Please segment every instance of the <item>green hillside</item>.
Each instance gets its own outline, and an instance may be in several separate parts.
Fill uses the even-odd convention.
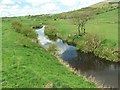
[[[46,15],[26,16],[20,17],[6,18],[6,17],[2,19],[2,87],[5,88],[19,88],[17,87],[24,88],[42,88],[46,87],[57,88],[93,88],[97,87],[94,84],[87,81],[82,77],[78,76],[71,72],[64,66],[49,52],[36,43],[30,38],[24,35],[23,32],[21,33],[16,32],[12,27],[11,23],[16,20],[22,23],[25,28],[30,28],[34,26],[37,26],[41,24],[46,25],[52,25],[57,29],[57,33],[58,37],[66,41],[76,43],[76,47],[82,51],[87,52],[91,52],[98,56],[102,58],[106,58],[108,60],[116,62],[118,61],[118,54],[112,52],[117,51],[118,51],[118,22],[119,24],[118,15],[118,9],[119,9],[116,3],[110,3],[103,2],[84,8],[77,10],[58,14],[50,15]],[[74,13],[87,13],[88,11],[92,12],[95,14],[93,18],[89,20],[88,21],[85,26],[86,30],[86,34],[82,36],[77,36],[78,32],[77,28],[78,28],[76,24],[74,24],[72,19]],[[97,46],[96,44],[100,43],[98,42],[102,42]],[[92,48],[96,45],[97,48]]]
[[[84,45],[86,44],[84,42],[85,42],[89,41],[84,39],[89,39],[89,37],[94,36],[94,34],[96,38],[99,38],[99,41],[102,42],[102,46],[101,48],[103,49],[102,52],[100,48],[99,47],[100,51],[98,49],[97,56],[101,55],[100,56],[100,57],[105,58],[112,61],[118,61],[117,54],[113,54],[114,51],[118,51],[118,22],[119,24],[118,15],[118,4],[114,3],[103,2],[96,4],[89,7],[83,8],[79,10],[67,12],[59,14],[58,14],[51,16],[51,19],[47,19],[46,23],[48,24],[52,24],[57,27],[59,37],[60,37],[65,40],[70,40],[71,38],[70,39],[69,35],[73,35],[78,34],[78,29],[77,31],[78,26],[74,24],[73,18],[75,13],[76,14],[91,12],[95,14],[94,15],[90,21],[89,19],[85,26],[86,32],[87,33],[83,38],[81,37],[77,38],[75,37],[71,37],[73,38],[71,39],[76,38],[74,42],[77,43],[78,49],[80,49],[86,52],[94,52],[94,48],[93,50],[89,50],[90,48],[92,49],[92,47],[89,47],[89,43],[88,45]],[[107,51],[103,51],[108,47],[109,50]],[[84,49],[81,47],[86,46]],[[79,46],[81,45],[82,42],[83,46]],[[56,21],[54,20],[55,18],[57,19]],[[91,42],[93,42],[92,41],[88,40]],[[81,40],[84,40],[82,41],[81,43]],[[107,53],[108,55],[105,54]],[[89,35],[90,34],[92,35]],[[92,40],[92,37],[91,39]],[[96,54],[96,51],[95,52]]]
[[[115,10],[104,13],[97,16],[92,20],[91,20],[86,24],[86,28],[88,32],[95,32],[101,34],[99,35],[103,34],[104,36],[104,38],[108,39],[115,42],[118,42],[118,9],[115,9]]]
[[[62,88],[66,87],[70,88],[74,87],[73,88],[79,87],[77,88],[90,88],[95,87],[95,85],[87,81],[81,77],[78,76],[71,72],[57,60],[54,56],[44,49],[39,45],[31,41],[31,39],[27,37],[23,36],[23,34],[18,33],[14,31],[15,30],[11,27],[11,23],[14,19],[21,20],[22,23],[27,26],[33,25],[34,21],[25,17],[20,17],[18,18],[9,18],[3,19],[2,26],[3,26],[2,31],[2,56],[2,87],[5,88],[40,88],[45,87],[58,88]],[[31,22],[31,23],[28,22],[32,21]],[[37,23],[40,21],[36,22]]]
[[[117,42],[118,38],[118,34],[117,36],[118,32],[118,9],[113,10],[108,12],[106,12],[102,14],[96,15],[92,20],[88,21],[88,23],[86,25],[86,32],[93,33],[91,32],[98,33],[101,35],[104,35],[105,38],[110,40],[113,41]],[[48,19],[47,23],[48,22],[50,24],[54,24],[57,28],[59,33],[66,37],[70,34],[77,33],[77,26],[75,25],[73,25],[72,20],[68,19],[59,19],[56,21],[55,21],[52,19]]]
[[[71,18],[71,15],[77,12],[77,13],[80,12],[84,12],[85,13],[89,11],[95,13],[96,15],[100,14],[111,11],[117,8],[118,8],[118,3],[114,2],[110,3],[112,2],[102,1],[104,2],[100,2],[88,7],[83,8],[76,10],[65,12],[59,14],[55,14],[56,17],[64,19],[65,18]]]

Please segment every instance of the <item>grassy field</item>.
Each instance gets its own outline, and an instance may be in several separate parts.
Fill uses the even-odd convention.
[[[103,37],[106,39],[108,39],[115,42],[118,42],[118,9],[115,9],[115,10],[101,14],[96,16],[91,20],[87,23],[85,27],[86,27],[86,32],[89,33],[94,33],[92,34],[96,33],[101,36],[104,35]],[[77,33],[77,26],[73,25],[72,20],[66,19],[59,19],[55,21],[52,19],[48,19],[49,24],[53,24],[57,27],[59,35],[60,34],[64,36],[62,37],[66,37],[70,34],[74,34]]]
[[[52,24],[54,24],[57,28],[58,32],[60,35],[60,37],[61,35],[63,39],[66,39],[67,38],[69,34],[73,34],[77,33],[77,27],[75,25],[74,26],[70,20],[66,20],[60,19],[56,21],[53,21],[52,19]],[[71,23],[70,24],[70,22],[71,22]]]
[[[97,33],[97,34],[102,36],[102,34],[104,38],[107,39],[108,39],[117,43],[118,41],[118,9],[111,11],[101,14],[97,16],[92,20],[91,20],[86,24],[86,28],[87,32],[93,33]]]
[[[58,32],[58,35],[63,39],[68,39],[68,35],[71,34],[76,34],[77,32],[77,26],[73,25],[72,21],[68,19],[57,19],[55,22],[53,19],[49,18],[48,20],[47,18],[46,25],[49,24],[47,25],[51,24],[49,25],[54,25],[56,28]]]
[[[85,24],[87,34],[86,35],[85,37],[88,37],[86,41],[85,39],[86,38],[81,38],[80,36],[80,38],[76,38],[75,42],[77,43],[78,48],[81,48],[81,43],[80,41],[83,39],[85,40],[82,41],[84,43],[88,41],[90,40],[89,38],[91,38],[91,39],[90,43],[92,42],[91,34],[93,36],[95,35],[97,39],[98,37],[100,41],[103,41],[102,45],[99,49],[97,53],[97,56],[101,55],[99,56],[102,58],[106,58],[107,60],[114,61],[118,61],[117,54],[114,55],[113,52],[118,50],[118,9],[113,9],[115,10],[108,11],[98,15],[94,16],[94,18],[88,21],[86,25]],[[72,20],[70,19],[59,19],[55,20],[53,19],[49,19],[45,22],[47,22],[47,24],[51,24],[53,25],[57,28],[58,32],[58,34],[61,38],[65,40],[69,40],[71,38],[67,37],[71,34],[78,34],[77,27],[78,26],[74,25]],[[86,52],[90,51],[93,52],[95,51],[93,50],[89,50],[90,48],[92,49],[92,47],[89,47],[89,43],[86,45],[87,44],[82,44],[84,45],[82,47],[86,47],[86,50],[84,49],[85,50],[81,49]],[[96,54],[96,49],[95,52]]]
[[[50,24],[54,26],[57,30],[60,37],[65,40],[69,40],[69,35],[72,34],[77,34],[77,26],[72,23],[74,22],[70,19],[63,19],[57,18],[57,20],[55,20],[49,16],[48,15],[44,16],[38,16],[29,16],[21,17],[7,18],[3,18],[2,27],[2,56],[0,53],[0,58],[2,57],[2,75],[3,75],[2,80],[2,87],[5,88],[11,88],[9,87],[15,88],[19,88],[17,87],[24,88],[42,88],[46,87],[59,88],[93,88],[97,87],[94,84],[87,81],[82,77],[80,77],[71,72],[64,66],[49,52],[44,49],[39,45],[38,44],[33,42],[30,38],[20,33],[17,33],[11,26],[12,21],[17,20],[21,22],[25,27],[29,27],[30,28],[33,26],[39,25],[42,23],[45,25]],[[117,60],[116,59],[117,55],[113,55],[113,51],[118,49],[118,9],[114,10],[105,12],[101,14],[97,15],[91,20],[90,19],[86,25],[86,30],[87,34],[86,35],[82,37],[78,37],[75,41],[77,43],[77,47],[79,48],[84,47],[81,49],[88,50],[88,52],[91,48],[89,44],[92,42],[94,34],[98,37],[100,37],[100,39],[105,41],[102,46],[91,52],[95,52],[97,56],[101,55],[101,58],[106,58],[111,59],[111,61]],[[95,46],[96,43],[93,43],[93,46]],[[93,36],[89,36],[89,34],[91,35]],[[86,43],[87,41],[87,44],[83,44]]]
[[[41,88],[45,87],[62,88],[92,88],[96,87],[94,84],[87,81],[82,77],[80,77],[69,71],[66,67],[59,63],[59,61],[47,51],[37,44],[32,42],[30,38],[26,37],[19,33],[15,32],[11,26],[11,21],[15,19],[12,18],[7,18],[9,19],[4,19],[2,25],[3,23],[2,30],[2,52],[3,56],[2,57],[2,87],[5,88]],[[21,22],[24,22],[24,25],[29,26],[34,23],[34,20],[28,19],[24,17],[19,17],[21,18]],[[35,23],[40,23],[40,21],[39,21]]]

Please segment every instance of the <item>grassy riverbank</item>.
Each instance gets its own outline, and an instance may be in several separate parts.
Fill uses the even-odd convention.
[[[14,19],[16,20],[16,18],[5,18],[7,19],[3,19],[2,26],[2,56],[2,87],[5,88],[43,88],[45,87],[50,88],[48,87],[55,88],[94,88],[96,87],[94,84],[87,81],[82,77],[80,77],[71,72],[57,60],[54,56],[37,44],[33,42],[32,42],[30,38],[25,36],[22,34],[17,32],[11,27],[11,23]],[[26,17],[18,17],[17,19],[20,20],[23,25],[29,27],[33,26],[33,25],[35,21]],[[41,22],[40,21],[36,21],[37,24]]]
[[[42,25],[52,25],[52,28],[57,30],[57,32],[55,31],[53,35],[56,36],[56,35],[64,40],[75,42],[77,44],[77,48],[87,53],[87,52],[91,52],[98,56],[102,58],[106,58],[108,60],[116,62],[118,61],[118,53],[116,53],[118,50],[118,22],[119,24],[118,17],[118,9],[113,7],[112,6],[112,10],[102,9],[101,10],[99,14],[96,14],[94,18],[88,21],[86,25],[85,24],[86,30],[86,34],[82,36],[76,36],[74,35],[78,35],[77,27],[70,18],[67,17],[69,14],[70,16],[72,12],[63,13],[58,15],[59,16],[55,19],[53,15],[47,15],[27,16],[21,17],[7,18],[3,18],[2,21],[2,53],[2,87],[5,88],[42,88],[46,87],[49,88],[49,87],[54,88],[93,88],[97,87],[94,84],[87,81],[82,77],[78,76],[72,72],[71,72],[63,65],[58,61],[56,57],[54,57],[51,53],[47,51],[39,45],[38,46],[36,36],[33,32],[34,29],[37,28]],[[19,22],[20,22],[16,27],[12,27],[12,22],[17,20]],[[74,14],[74,12],[78,12],[82,10],[86,10],[87,9],[81,9],[81,10],[73,11]],[[54,46],[49,47],[49,51],[56,50],[54,49],[50,49]],[[61,16],[67,15],[64,17],[68,18],[61,18]],[[51,28],[48,28],[48,33],[50,29]],[[91,8],[87,8],[88,10],[90,9],[91,11]],[[100,10],[98,9],[94,9],[98,11]],[[34,37],[31,36],[34,34]]]
[[[93,19],[89,20],[85,26],[86,28],[86,32],[87,34],[81,37],[79,37],[73,36],[78,33],[77,28],[77,26],[73,24],[71,19],[60,19],[58,18],[57,20],[51,19],[46,20],[47,24],[50,24],[55,26],[58,32],[58,36],[62,38],[64,40],[66,40],[74,42],[77,44],[78,49],[82,50],[84,52],[92,52],[97,56],[101,57],[102,58],[106,58],[106,59],[111,61],[118,62],[118,53],[113,53],[116,51],[118,51],[118,19],[118,11],[117,7],[116,9],[100,14],[95,16]],[[69,36],[69,35],[74,35],[70,37]],[[99,43],[101,44],[96,44]],[[94,38],[94,42],[93,40]]]

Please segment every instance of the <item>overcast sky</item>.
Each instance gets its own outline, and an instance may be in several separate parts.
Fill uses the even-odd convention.
[[[104,0],[0,0],[0,17],[11,16],[16,16],[31,15],[47,14],[49,14],[63,12],[72,10],[79,9],[83,7],[89,6],[96,3],[103,1]]]

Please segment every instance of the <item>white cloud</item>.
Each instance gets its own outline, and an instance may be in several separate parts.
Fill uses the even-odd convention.
[[[25,6],[24,9],[30,9],[30,6]]]
[[[48,3],[44,5],[42,5],[40,9],[46,11],[47,12],[52,11],[50,12],[55,11],[56,11],[60,9],[56,4],[52,3]]]
[[[78,3],[80,1],[78,0],[60,0],[61,3],[66,6],[72,6]]]
[[[79,6],[74,7],[77,9],[89,6],[99,2],[103,1],[105,0],[93,0],[95,1],[91,0],[81,0],[83,1],[80,0],[79,4],[77,5]]]
[[[18,6],[20,5],[15,5],[11,7],[12,10],[21,8]]]
[[[2,0],[0,3],[0,17],[7,16],[14,16],[27,15],[31,14],[29,15],[45,14],[52,13],[57,13],[59,12],[72,10],[76,9],[80,9],[80,8],[88,6],[94,4],[98,2],[102,1],[104,0],[93,0],[95,1],[91,0],[17,0],[19,1],[13,0]]]
[[[53,1],[51,0],[24,0],[29,3],[30,3],[34,6],[37,6],[41,4],[45,4]]]
[[[1,11],[2,9],[2,14],[1,12],[0,16],[10,16],[17,15],[17,14],[19,7],[18,5],[8,6],[2,5],[3,6],[0,6]],[[1,7],[2,7],[2,8],[1,9]]]
[[[13,4],[15,3],[11,0],[2,0],[1,3],[2,4]]]

